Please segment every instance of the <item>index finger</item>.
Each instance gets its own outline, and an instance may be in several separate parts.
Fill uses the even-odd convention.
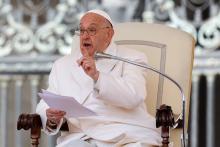
[[[89,56],[88,50],[86,48],[82,47],[81,50],[82,55],[85,56]]]

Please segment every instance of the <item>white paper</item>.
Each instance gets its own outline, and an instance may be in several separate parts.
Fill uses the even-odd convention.
[[[92,116],[96,115],[96,113],[85,107],[78,102],[72,97],[58,95],[45,90],[42,90],[42,93],[38,93],[39,96],[46,102],[49,107],[56,109],[61,110],[66,112],[66,117],[73,117],[78,118],[76,117]]]

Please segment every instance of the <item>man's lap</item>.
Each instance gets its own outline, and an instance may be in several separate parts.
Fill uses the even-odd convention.
[[[91,139],[90,139],[87,141],[82,140],[80,139],[76,139],[78,140],[74,140],[67,142],[69,143],[62,143],[57,145],[57,147],[76,147],[74,146],[79,147],[155,147],[151,145],[150,145],[146,143],[141,142],[129,143],[122,145],[117,144],[113,143],[103,142]]]

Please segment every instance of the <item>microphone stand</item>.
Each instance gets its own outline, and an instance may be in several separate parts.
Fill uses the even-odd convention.
[[[108,59],[112,59],[121,61],[138,66],[143,68],[148,69],[157,73],[163,76],[174,83],[177,86],[181,93],[182,97],[182,112],[176,120],[174,122],[174,118],[173,113],[170,106],[164,105],[166,104],[161,105],[159,109],[157,109],[156,116],[156,126],[157,128],[161,126],[162,132],[162,136],[160,136],[164,139],[162,141],[163,147],[168,147],[169,141],[169,128],[171,127],[175,128],[182,125],[183,129],[183,143],[182,141],[183,147],[185,147],[185,98],[182,87],[173,79],[169,76],[150,66],[146,64],[143,64],[136,62],[123,58],[116,56],[111,55],[109,54],[96,52],[94,56],[95,59],[103,58]]]

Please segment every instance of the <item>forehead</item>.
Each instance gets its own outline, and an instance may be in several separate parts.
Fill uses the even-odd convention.
[[[101,16],[94,13],[87,13],[89,14],[85,14],[81,19],[80,22],[80,26],[84,26],[84,27],[92,25],[98,25],[96,26],[101,25],[106,21],[104,20],[106,19]]]

